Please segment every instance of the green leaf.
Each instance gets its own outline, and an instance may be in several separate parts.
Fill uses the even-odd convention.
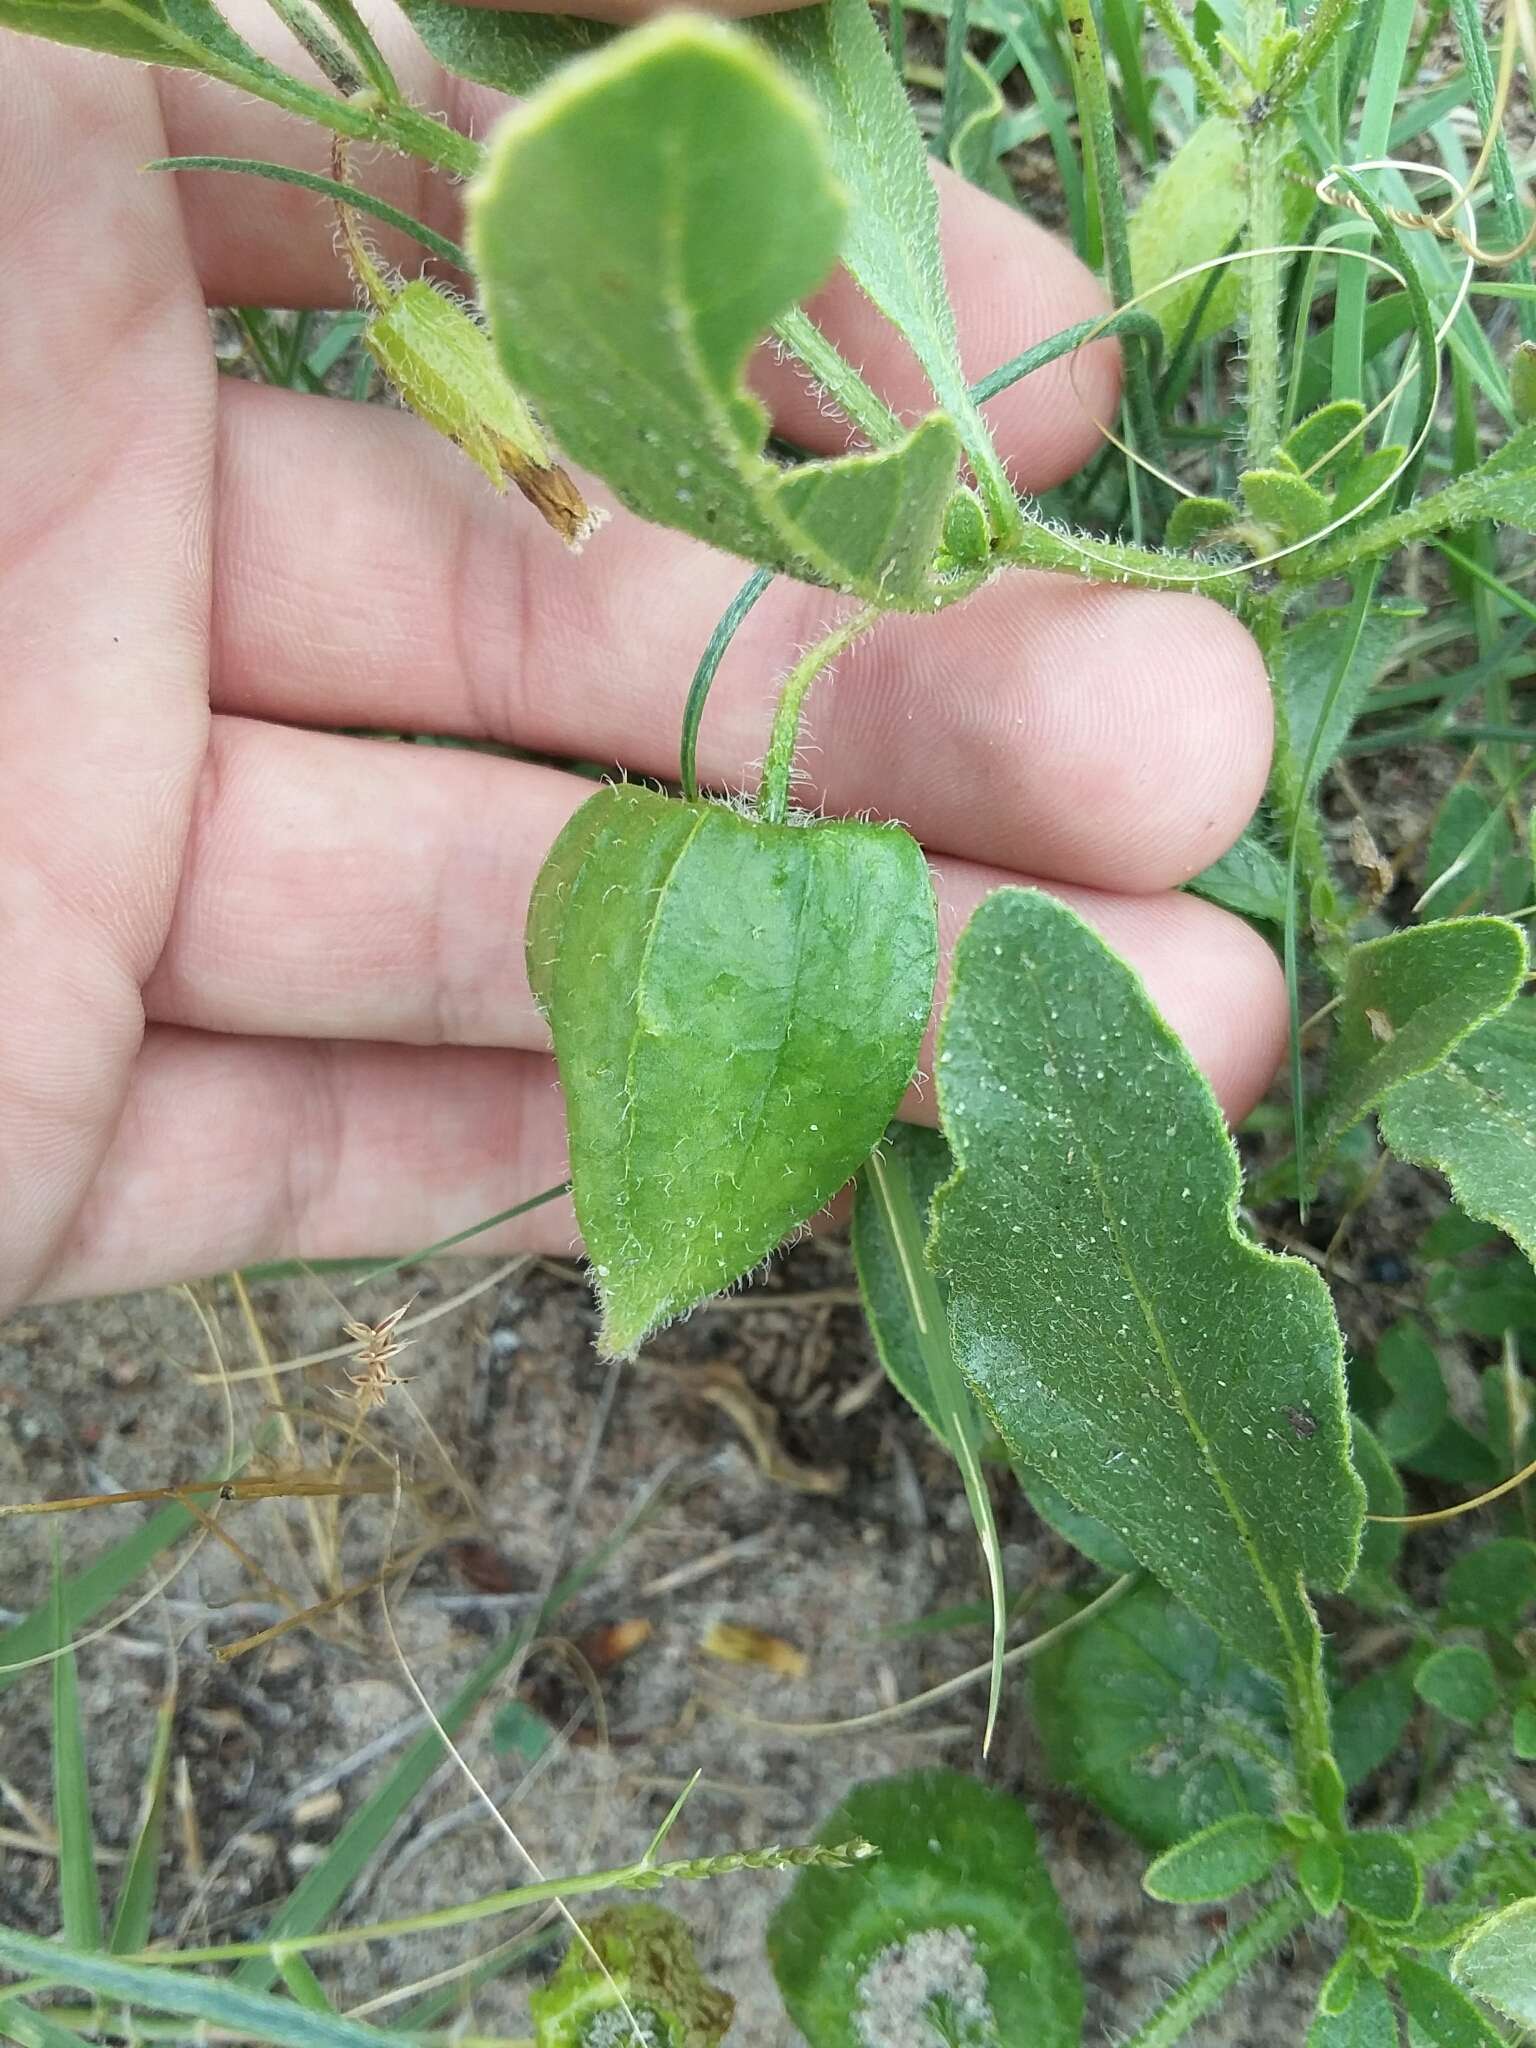
[[[948,1441],[928,1371],[921,1333],[911,1311],[910,1290],[902,1249],[889,1229],[882,1207],[862,1178],[856,1192],[851,1230],[851,1245],[863,1307],[885,1374],[942,1443]],[[898,1123],[888,1130],[884,1143],[887,1159],[905,1175],[917,1211],[925,1226],[933,1194],[953,1169],[948,1148],[938,1131]],[[979,1438],[990,1431],[974,1402],[970,1404]],[[937,1276],[930,1276],[942,1295]]]
[[[1239,1814],[1217,1822],[1197,1834],[1173,1845],[1154,1860],[1145,1873],[1142,1884],[1150,1896],[1171,1903],[1197,1903],[1224,1899],[1268,1876],[1286,1851],[1289,1837],[1277,1824],[1259,1816]]]
[[[601,49],[613,41],[617,31],[608,24],[573,16],[465,8],[459,0],[401,0],[401,7],[432,56],[450,72],[521,97],[535,91],[571,59]]]
[[[937,956],[933,889],[918,845],[897,828],[842,821],[766,825],[711,801],[678,802],[632,784],[597,792],[564,829],[536,883],[527,933],[533,991],[549,1019],[567,1105],[574,1201],[603,1310],[603,1350],[629,1354],[650,1330],[739,1279],[842,1187],[873,1149],[911,1078],[930,1008]]]
[[[1451,1971],[1454,1980],[1504,2013],[1508,2018],[1527,2025],[1536,2025],[1536,1898],[1522,1898],[1489,1918],[1465,1939],[1452,1958]]]
[[[1413,1681],[1421,1653],[1416,1650],[1392,1664],[1369,1673],[1335,1698],[1333,1710],[1334,1753],[1347,1784],[1357,1786],[1396,1754],[1417,1705]]]
[[[1504,2037],[1485,2020],[1474,2005],[1438,1969],[1400,1955],[1394,1965],[1397,1988],[1410,2023],[1430,2048],[1504,2048]]]
[[[1525,1538],[1507,1537],[1489,1541],[1459,1558],[1445,1577],[1440,1606],[1441,1620],[1447,1626],[1474,1626],[1511,1636],[1536,1614],[1536,1544]]]
[[[1325,719],[1306,793],[1313,791],[1346,740],[1380,668],[1401,628],[1402,618],[1384,608],[1373,608],[1366,618],[1331,706],[1329,699],[1351,643],[1353,627],[1350,611],[1342,608],[1320,610],[1284,631],[1276,651],[1275,682],[1284,703],[1291,749],[1298,764],[1306,761],[1321,719]]]
[[[1499,1688],[1494,1668],[1485,1651],[1474,1645],[1461,1643],[1444,1646],[1431,1654],[1420,1667],[1415,1677],[1415,1689],[1421,1698],[1449,1718],[1468,1726],[1478,1726],[1494,1712],[1499,1702]]]
[[[1511,1743],[1513,1752],[1518,1759],[1528,1762],[1536,1761],[1536,1700],[1527,1700],[1517,1707],[1513,1716]]]
[[[1510,848],[1510,834],[1503,806],[1471,783],[1454,784],[1438,808],[1431,831],[1425,866],[1426,887],[1420,915],[1442,918],[1486,904],[1497,872]]]
[[[1012,206],[1015,202],[1013,186],[999,159],[999,125],[1008,110],[1002,94],[992,76],[969,51],[964,53],[958,111],[949,153],[950,164],[959,175]]]
[[[284,75],[260,57],[227,24],[209,0],[0,0],[0,26],[123,57],[170,67],[193,69],[238,82],[237,74],[246,71],[275,79]]]
[[[1273,531],[1283,544],[1300,540],[1319,530],[1330,518],[1330,500],[1311,483],[1299,476],[1278,468],[1246,470],[1238,479],[1244,502],[1251,515]]]
[[[1457,1044],[1507,1006],[1523,982],[1527,961],[1524,937],[1517,924],[1485,917],[1455,920],[1394,932],[1351,948],[1346,961],[1341,1010],[1327,1098],[1320,1116],[1319,1156],[1326,1155],[1340,1138],[1396,1085],[1433,1070]]]
[[[1375,1418],[1373,1428],[1387,1456],[1402,1462],[1433,1441],[1448,1416],[1448,1397],[1439,1355],[1419,1322],[1405,1317],[1389,1327],[1379,1341],[1373,1358],[1376,1369],[1392,1389],[1393,1399]]]
[[[1496,453],[1477,467],[1462,474],[1423,503],[1423,511],[1437,530],[1487,518],[1516,526],[1528,533],[1536,533],[1536,427],[1527,426],[1514,433]]]
[[[564,450],[603,476],[633,510],[758,562],[884,603],[929,606],[928,580],[959,458],[954,428],[936,414],[893,449],[781,470],[763,454],[768,414],[741,381],[749,354],[766,327],[823,282],[837,259],[847,208],[810,106],[745,37],[702,21],[671,18],[639,31],[572,66],[499,128],[469,202],[470,246],[498,356],[513,384],[537,405]]]
[[[1536,1003],[1525,1001],[1514,1005],[1463,1041],[1438,1069],[1393,1090],[1381,1107],[1380,1122],[1384,1142],[1400,1157],[1446,1175],[1460,1207],[1506,1232],[1536,1260]]]
[[[936,1200],[933,1265],[949,1279],[957,1355],[1013,1456],[1041,1471],[1079,1508],[1095,1514],[1251,1663],[1304,1688],[1317,1656],[1317,1628],[1303,1587],[1344,1585],[1358,1557],[1363,1490],[1349,1462],[1340,1341],[1326,1285],[1311,1268],[1259,1251],[1235,1227],[1240,1167],[1210,1090],[1127,966],[1067,907],[1038,892],[1003,889],[982,904],[958,944],[937,1066],[941,1117],[958,1169]]]
[[[702,1975],[688,1928],[676,1915],[650,1902],[621,1904],[581,1924],[584,1940],[573,1940],[549,1984],[531,1995],[528,2006],[535,2025],[536,2048],[602,2048],[637,2038],[655,2048],[716,2048],[730,2029],[735,2010],[735,1998],[708,1983]]]
[[[971,396],[961,361],[940,243],[937,196],[920,132],[867,0],[825,0],[825,4],[763,14],[752,26],[754,38],[792,74],[819,109],[833,173],[852,201],[841,258],[864,292],[905,336],[945,412],[956,424],[996,527],[1005,531],[1018,522],[1016,499]],[[732,235],[736,261],[741,247]]]
[[[819,1832],[825,1843],[860,1836],[877,1846],[879,1857],[848,1870],[805,1869],[768,1926],[768,1954],[790,2017],[815,2048],[865,2048],[876,2035],[916,2048],[943,2041],[1029,2043],[1031,2048],[1078,2048],[1084,1997],[1070,1936],[1026,1812],[1015,1800],[954,1771],[928,1769],[856,1787]],[[944,2033],[943,2024],[964,2014],[968,2031]]]
[[[155,1735],[143,1788],[139,1822],[130,1856],[118,1892],[107,1945],[112,1954],[134,1953],[146,1947],[151,1934],[164,1830],[165,1804],[177,1701],[172,1695],[161,1701],[156,1713]]]
[[[1156,293],[1147,301],[1171,349],[1201,312],[1191,340],[1202,342],[1231,324],[1237,315],[1241,287],[1240,265],[1228,269],[1200,311],[1209,276],[1203,272],[1158,291],[1154,289],[1192,266],[1222,257],[1242,234],[1249,212],[1241,128],[1219,113],[1199,125],[1162,168],[1128,219],[1129,248],[1135,294]]]
[[[1296,1850],[1295,1867],[1297,1882],[1315,1913],[1326,1918],[1339,1908],[1343,1886],[1343,1864],[1339,1850],[1333,1842],[1319,1838],[1304,1843]]]
[[[930,1155],[916,1185],[898,1145],[874,1149],[859,1177],[855,1209],[866,1212],[865,1236],[878,1235],[882,1268],[890,1282],[884,1302],[887,1322],[893,1312],[906,1318],[905,1342],[919,1354],[919,1368],[934,1427],[959,1466],[988,1576],[992,1627],[992,1665],[983,1753],[990,1749],[999,1708],[1007,1627],[1007,1599],[1000,1542],[980,1454],[988,1432],[953,1358],[944,1297],[924,1255],[928,1208],[941,1164]]]
[[[1281,444],[1282,451],[1300,472],[1328,475],[1338,468],[1357,460],[1361,451],[1360,433],[1366,421],[1365,407],[1354,399],[1338,399],[1325,404],[1298,422]]]
[[[1077,1510],[1058,1490],[1031,1469],[1015,1467],[1015,1478],[1033,1510],[1065,1541],[1103,1569],[1117,1575],[1138,1569],[1137,1560],[1119,1536],[1097,1517]]]
[[[1283,1701],[1274,1683],[1234,1656],[1207,1625],[1159,1586],[1150,1583],[1133,1591],[1100,1619],[1058,1642],[1033,1665],[1033,1710],[1051,1774],[1085,1796],[1149,1848],[1161,1848],[1218,1819],[1241,1812],[1271,1813],[1286,1765]]]
[[[58,1866],[62,1929],[66,1942],[79,1949],[100,1948],[103,1931],[83,1727],[80,1710],[76,1660],[69,1629],[62,1572],[55,1552],[52,1586],[52,1750],[55,1828],[58,1836]]]
[[[1360,1989],[1365,1975],[1359,1951],[1352,1947],[1345,1949],[1330,1968],[1319,1990],[1317,2012],[1323,2018],[1337,2018],[1346,2013]],[[1313,2048],[1309,2034],[1308,2048]]]
[[[1190,891],[1245,916],[1278,925],[1284,923],[1286,899],[1286,872],[1284,862],[1249,828],[1229,850],[1185,885]]]
[[[1341,2013],[1333,2015],[1320,2008],[1308,2031],[1306,2048],[1398,2048],[1399,2036],[1398,2023],[1385,1987],[1373,1977],[1362,1975],[1353,1999]]]
[[[1374,1831],[1349,1834],[1340,1845],[1343,1873],[1343,1904],[1382,1926],[1406,1926],[1415,1918],[1423,1899],[1422,1871],[1410,1845],[1399,1835]]]
[[[1240,517],[1236,505],[1224,498],[1192,496],[1181,498],[1170,515],[1165,530],[1166,544],[1172,548],[1197,550],[1225,537]]]

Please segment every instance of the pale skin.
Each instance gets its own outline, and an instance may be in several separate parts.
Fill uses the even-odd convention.
[[[168,152],[258,155],[324,168],[327,138],[211,84],[5,35],[0,53],[0,713],[0,1305],[138,1287],[263,1259],[408,1251],[563,1178],[561,1101],[520,951],[528,891],[555,832],[592,785],[560,771],[475,753],[342,738],[326,728],[360,726],[490,738],[653,775],[675,774],[678,722],[693,664],[745,567],[618,512],[577,563],[519,499],[498,500],[460,454],[402,413],[268,390],[215,375],[204,304],[348,305],[352,296],[323,203],[228,177],[144,175],[139,166]],[[1240,922],[1174,888],[1234,840],[1264,786],[1270,700],[1256,650],[1229,616],[1202,599],[1015,574],[942,619],[887,623],[811,700],[804,801],[902,819],[931,851],[948,943],[987,890],[1023,878],[1060,889],[1136,966],[1234,1117],[1263,1093],[1284,1045],[1283,986],[1270,950]],[[1100,307],[1097,285],[1044,231],[945,178],[945,245],[971,374]],[[779,671],[838,611],[830,594],[780,582],[756,610],[723,666],[702,732],[701,773],[715,788],[751,787]],[[989,410],[1019,486],[1046,487],[1089,457],[1112,405],[1117,367],[1105,347],[1017,386]],[[921,383],[846,285],[817,309],[848,354],[905,411],[923,409]],[[497,103],[436,73],[400,20],[379,27],[411,96],[483,134]],[[455,192],[401,159],[359,160],[358,176],[452,232]],[[765,364],[761,385],[792,437],[833,450],[844,441],[789,371]],[[570,1210],[555,1203],[483,1243],[571,1250]],[[303,68],[260,0],[228,9],[250,40]]]

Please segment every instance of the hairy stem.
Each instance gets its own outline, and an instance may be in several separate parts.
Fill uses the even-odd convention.
[[[1126,210],[1120,177],[1115,122],[1100,40],[1090,0],[1063,0],[1080,124],[1091,160],[1098,198],[1108,280],[1115,303],[1123,306],[1134,294]],[[1162,450],[1149,353],[1141,339],[1123,339],[1128,417],[1136,451],[1146,462],[1161,462]]]
[[[1236,118],[1241,110],[1241,102],[1224,81],[1195,36],[1177,0],[1150,0],[1151,11],[1164,35],[1195,81],[1209,108]]]
[[[825,668],[877,622],[882,615],[880,608],[872,605],[860,608],[806,652],[784,677],[774,717],[758,795],[758,812],[767,823],[782,824],[788,815],[790,787],[803,709],[810,687]]]
[[[1249,1920],[1157,2008],[1122,2048],[1166,2048],[1183,2037],[1196,2022],[1213,2010],[1246,1973],[1293,1934],[1309,1916],[1310,1908],[1298,1895],[1286,1894]]]
[[[798,306],[775,321],[773,331],[778,341],[796,357],[836,406],[874,448],[889,448],[904,439],[908,430],[804,311]]]
[[[1356,17],[1357,0],[1319,0],[1298,42],[1277,73],[1270,88],[1271,104],[1277,108],[1294,106],[1300,93],[1343,32]]]
[[[1241,267],[1247,327],[1247,461],[1250,468],[1266,467],[1272,460],[1279,435],[1282,402],[1281,341],[1284,259],[1274,251],[1283,240],[1283,164],[1288,137],[1286,122],[1265,118],[1246,130],[1245,155],[1249,210],[1247,238],[1252,255]]]

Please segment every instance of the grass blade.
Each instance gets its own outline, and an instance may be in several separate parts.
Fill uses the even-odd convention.
[[[979,1433],[974,1410],[950,1345],[947,1314],[924,1250],[922,1228],[904,1166],[875,1152],[864,1171],[899,1259],[910,1312],[947,1444],[960,1470],[989,1579],[992,1621],[991,1672],[983,1754],[990,1748],[1000,1704],[1008,1615],[1000,1542],[979,1454]]]
[[[102,1923],[75,1655],[71,1647],[62,1572],[55,1550],[51,1608],[54,1649],[65,1651],[52,1661],[52,1745],[61,1917],[65,1938],[74,1946],[87,1949],[101,1947]]]
[[[155,1735],[143,1790],[140,1822],[118,1895],[108,1940],[109,1953],[129,1954],[146,1947],[151,1932],[164,1828],[165,1801],[176,1704],[174,1697],[166,1697],[157,1710]]]

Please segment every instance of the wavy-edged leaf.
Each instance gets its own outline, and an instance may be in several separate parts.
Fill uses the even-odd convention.
[[[1235,1813],[1271,1813],[1287,1766],[1283,1702],[1273,1682],[1233,1655],[1207,1625],[1161,1587],[1149,1583],[1133,1591],[1101,1618],[1050,1647],[1033,1666],[1034,1715],[1053,1776],[1080,1792],[1149,1848],[1164,1848],[1194,1830]]]
[[[1251,1662],[1293,1684],[1314,1668],[1319,1636],[1304,1587],[1346,1584],[1359,1552],[1363,1491],[1349,1460],[1340,1339],[1326,1285],[1310,1267],[1260,1251],[1236,1230],[1240,1169],[1214,1097],[1134,975],[1071,910],[1039,892],[1003,889],[980,906],[958,945],[937,1063],[941,1117],[958,1169],[936,1199],[932,1263],[949,1281],[957,1356],[1012,1453],[1123,1535],[1131,1550]]]
[[[1488,1918],[1463,1941],[1452,1958],[1451,1969],[1454,1980],[1517,2022],[1536,2027],[1536,1897],[1519,1900]]]
[[[1240,1814],[1218,1821],[1197,1834],[1175,1844],[1156,1857],[1145,1873],[1142,1884],[1151,1897],[1170,1903],[1200,1903],[1225,1899],[1268,1876],[1284,1854],[1290,1838],[1279,1825],[1258,1815]]]
[[[1381,1106],[1379,1121],[1385,1144],[1400,1157],[1445,1174],[1462,1209],[1508,1233],[1532,1259],[1536,1259],[1536,1003],[1522,1000],[1466,1038],[1436,1070],[1394,1089]]]
[[[1431,1072],[1466,1037],[1509,1006],[1524,978],[1528,958],[1520,926],[1502,919],[1479,917],[1453,920],[1401,930],[1353,947],[1348,954],[1328,1094],[1319,1118],[1318,1158],[1401,1083]]]
[[[937,947],[934,896],[920,848],[898,828],[843,821],[766,825],[718,803],[675,801],[636,785],[598,791],[566,826],[537,881],[528,924],[529,978],[551,1026],[567,1106],[574,1201],[603,1310],[603,1349],[625,1355],[653,1328],[742,1277],[849,1179],[877,1144],[913,1072],[932,999]]]
[[[928,605],[927,583],[957,469],[959,444],[950,422],[935,414],[892,449],[782,470],[763,454],[768,414],[742,381],[749,353],[771,322],[823,283],[837,259],[847,208],[810,105],[746,37],[701,21],[671,18],[639,31],[570,66],[499,128],[469,202],[470,244],[493,339],[509,379],[535,403],[566,453],[599,473],[634,511],[766,565],[893,605]]]
[[[880,1856],[849,1870],[806,1868],[769,1924],[767,1952],[793,2022],[817,2048],[866,2048],[875,2036],[917,2045],[925,2039],[1025,2043],[1032,2048],[1078,2048],[1084,1993],[1069,1932],[1027,1814],[1017,1801],[954,1771],[927,1769],[858,1786],[819,1831],[825,1843],[861,1836],[879,1848]],[[971,2013],[972,2031],[944,2033],[943,2020]]]

